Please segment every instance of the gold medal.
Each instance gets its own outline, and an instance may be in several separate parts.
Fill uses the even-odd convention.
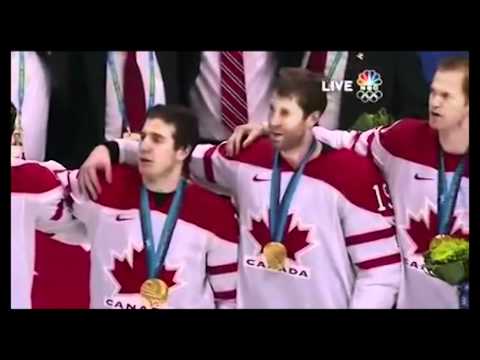
[[[287,251],[285,247],[282,243],[278,242],[270,242],[263,248],[263,253],[266,259],[268,267],[271,269],[279,271],[283,269],[287,255]]]
[[[145,281],[142,285],[140,290],[140,294],[149,302],[152,308],[158,308],[167,301],[168,297],[168,287],[166,283],[159,279],[155,278],[153,279],[149,279]]]
[[[139,142],[141,141],[141,135],[138,133],[127,132],[129,131],[125,132],[124,132],[122,136],[123,139],[127,139]]]

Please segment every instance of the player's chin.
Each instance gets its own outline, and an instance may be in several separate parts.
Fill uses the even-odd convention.
[[[145,161],[140,161],[139,160],[138,167],[140,174],[145,175],[151,175],[153,172],[154,165],[153,167],[153,162]]]
[[[270,134],[269,137],[272,144],[277,150],[282,150],[285,145],[284,137],[282,135]]]
[[[433,129],[437,130],[441,130],[442,128],[442,122],[438,117],[434,116],[430,116],[429,119],[429,126]]]

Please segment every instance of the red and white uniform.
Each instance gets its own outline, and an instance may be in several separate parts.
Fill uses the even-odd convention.
[[[395,231],[391,221],[392,209],[380,210],[373,186],[383,187],[385,183],[372,162],[347,150],[327,152],[309,161],[306,166],[290,205],[284,241],[288,254],[285,268],[279,272],[268,269],[262,253],[263,247],[270,242],[268,215],[270,198],[270,188],[274,150],[269,140],[263,137],[232,159],[225,156],[225,146],[200,145],[195,148],[190,168],[193,176],[230,190],[235,200],[239,214],[241,237],[239,255],[238,307],[245,308],[391,308],[394,304],[400,281],[400,253],[394,236]],[[295,171],[285,161],[281,159],[281,197]],[[356,183],[351,182],[352,175],[357,179]]]
[[[88,267],[84,267],[88,259],[87,249],[46,240],[47,234],[36,239],[36,229],[54,235],[55,239],[76,244],[81,244],[84,229],[81,224],[72,217],[65,204],[63,187],[56,174],[57,171],[64,171],[64,167],[53,161],[42,163],[17,159],[12,159],[11,172],[11,307],[16,309],[38,307],[51,307],[46,304],[56,304],[56,307],[69,307],[73,304],[82,304],[79,298],[88,298],[88,287],[82,285],[82,276],[72,276],[71,272],[64,269],[56,269],[55,264],[66,260],[87,271]],[[36,286],[32,286],[36,275]],[[49,262],[44,261],[48,256]],[[48,302],[47,298],[53,299]],[[74,296],[73,301],[70,295]]]
[[[398,308],[458,308],[458,299],[456,288],[428,274],[424,266],[423,254],[428,250],[431,240],[437,233],[437,185],[439,161],[439,147],[438,132],[430,128],[427,122],[414,119],[403,119],[386,128],[377,128],[362,133],[342,131],[329,131],[320,127],[314,130],[316,138],[336,148],[347,147],[364,156],[372,157],[382,171],[389,186],[395,213],[397,236],[402,252],[405,268],[399,295]],[[467,153],[466,164],[453,214],[452,227],[449,233],[468,239],[469,233],[469,161]],[[462,156],[445,153],[446,178],[449,183]]]
[[[169,296],[164,308],[235,308],[237,274],[237,262],[238,228],[233,207],[229,200],[212,194],[193,184],[187,184],[182,205],[165,260],[164,267],[158,276],[169,286]],[[79,194],[76,172],[70,172],[69,179],[74,215],[86,225],[88,238],[91,244],[92,257],[90,290],[92,308],[126,309],[131,308],[149,308],[148,303],[139,293],[143,282],[148,279],[148,271],[142,235],[139,210],[140,202],[141,177],[136,168],[120,165],[113,168],[113,184],[102,183],[102,193],[96,201],[87,200]],[[173,193],[160,205],[156,202],[154,194],[149,193],[154,243],[156,249],[173,197]]]

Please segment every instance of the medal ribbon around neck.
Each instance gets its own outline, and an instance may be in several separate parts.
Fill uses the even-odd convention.
[[[149,279],[153,279],[157,277],[163,266],[168,249],[178,217],[183,200],[187,182],[183,177],[177,188],[164,225],[160,237],[157,249],[156,251],[153,240],[153,234],[150,208],[147,189],[143,185],[141,191],[141,203],[140,212],[142,232],[142,236],[146,251],[148,274]]]
[[[465,155],[457,166],[449,186],[447,182],[446,175],[444,153],[442,149],[440,149],[439,154],[438,188],[437,195],[437,209],[439,221],[438,222],[438,234],[440,235],[449,234],[451,226],[452,217],[456,202],[460,187],[461,180],[465,167]]]
[[[270,235],[272,242],[282,242],[287,217],[290,204],[306,165],[316,148],[316,141],[313,140],[306,154],[288,184],[281,202],[280,201],[281,173],[280,170],[280,155],[279,151],[276,151],[274,159],[271,188],[270,189],[270,204],[269,215]]]

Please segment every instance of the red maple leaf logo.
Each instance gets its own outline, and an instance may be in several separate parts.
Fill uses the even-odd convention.
[[[114,268],[110,271],[120,285],[119,293],[139,293],[142,285],[148,278],[148,273],[146,263],[146,253],[144,250],[137,252],[134,248],[133,253],[133,266],[130,266],[125,257],[122,261],[115,259]],[[178,269],[174,270],[167,270],[163,267],[158,278],[164,281],[169,288],[173,287],[176,283],[173,279]]]
[[[409,229],[407,229],[407,232],[410,237],[415,243],[417,247],[415,254],[423,254],[428,251],[431,240],[437,235],[438,218],[437,214],[430,209],[427,223],[422,217],[418,220],[411,217],[409,219]],[[451,227],[450,231],[450,235],[467,239],[469,234],[462,231],[462,229],[458,229],[453,233],[451,233],[452,229]],[[452,227],[456,222],[458,216],[454,215],[451,224]]]
[[[288,215],[284,232],[283,243],[287,250],[287,257],[292,260],[297,261],[296,257],[296,253],[309,245],[306,240],[309,232],[308,230],[300,230],[296,225],[292,230],[288,232],[292,218],[292,214]],[[270,242],[272,241],[270,235],[270,230],[263,220],[259,221],[252,219],[252,228],[250,231],[252,235],[261,246],[260,252],[262,252],[264,247]]]

